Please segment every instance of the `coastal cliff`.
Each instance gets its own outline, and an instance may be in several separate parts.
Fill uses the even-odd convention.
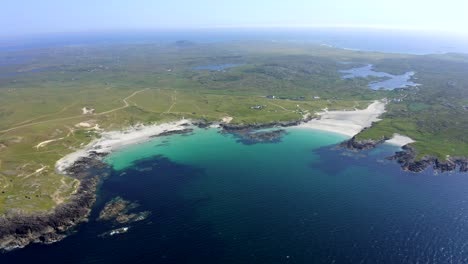
[[[468,158],[464,157],[449,157],[444,161],[443,161],[436,157],[432,156],[425,156],[421,159],[417,159],[417,154],[415,149],[410,145],[403,145],[401,151],[395,152],[397,153],[387,158],[390,160],[396,160],[401,166],[403,170],[414,172],[420,172],[430,167],[439,172],[447,172],[451,171],[468,172]],[[341,147],[353,150],[363,150],[372,149],[388,140],[388,138],[383,138],[379,140],[357,140],[354,136],[350,139],[340,144]]]
[[[96,199],[96,190],[100,180],[106,175],[104,173],[106,166],[95,157],[83,158],[76,162],[67,170],[67,174],[81,181],[80,186],[75,194],[73,194],[67,202],[59,205],[51,211],[38,214],[28,214],[21,212],[9,212],[5,216],[0,218],[0,249],[8,251],[17,248],[22,248],[31,243],[53,243],[61,240],[66,237],[72,228],[81,223],[86,222]]]

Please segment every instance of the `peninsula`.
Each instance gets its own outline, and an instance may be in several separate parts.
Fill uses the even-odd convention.
[[[298,45],[291,43],[226,43],[181,45],[167,44],[145,44],[63,47],[24,50],[0,54],[0,79],[0,224],[0,248],[7,249],[24,246],[32,242],[50,243],[62,239],[73,226],[86,220],[94,203],[96,187],[106,177],[97,172],[106,165],[99,160],[105,155],[122,147],[143,142],[153,137],[190,132],[193,127],[219,126],[224,131],[294,126],[299,128],[324,130],[345,135],[350,139],[341,145],[351,149],[367,149],[385,142],[404,147],[393,157],[407,170],[420,171],[428,167],[441,171],[467,171],[468,143],[467,135],[468,112],[468,57],[460,54],[430,55],[410,55],[361,52],[316,45]],[[418,85],[386,89],[370,89],[369,84],[404,75]],[[386,72],[381,76],[344,77],[343,71],[373,67],[376,72]],[[23,58],[19,64],[1,64],[12,57]],[[89,167],[97,168],[96,174],[88,175]]]

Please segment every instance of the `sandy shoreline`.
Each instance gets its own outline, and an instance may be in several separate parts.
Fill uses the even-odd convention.
[[[149,140],[153,137],[169,131],[178,131],[186,129],[188,125],[192,125],[190,120],[180,120],[177,121],[166,123],[150,125],[140,125],[120,131],[114,131],[102,132],[100,138],[94,140],[81,149],[67,155],[56,162],[56,171],[61,174],[66,174],[68,168],[72,166],[78,160],[85,157],[89,157],[92,153],[107,154],[126,146],[141,143]]]
[[[385,102],[381,101],[375,101],[366,108],[362,110],[346,111],[326,111],[318,113],[319,117],[318,119],[314,119],[305,123],[301,124],[295,127],[302,128],[306,128],[327,131],[341,134],[351,138],[367,127],[371,126],[373,122],[380,121],[379,116],[385,112]]]
[[[301,124],[295,127],[302,128],[307,128],[331,132],[347,136],[347,137],[352,138],[364,129],[371,126],[373,122],[377,122],[381,120],[379,116],[385,112],[385,101],[375,101],[366,108],[362,110],[346,111],[326,111],[318,113],[319,117],[318,119],[314,119],[308,122]],[[415,142],[412,138],[398,134],[394,134],[393,137],[385,142],[394,145],[402,147],[403,146]]]
[[[381,120],[379,116],[385,112],[386,101],[375,101],[365,109],[361,110],[347,111],[326,111],[318,113],[319,118],[301,124],[295,127],[302,128],[320,130],[341,134],[351,138],[356,135],[364,129],[371,126],[373,122],[377,122]],[[415,142],[414,140],[406,136],[398,134],[394,134],[392,138],[384,142],[398,146],[403,146]]]
[[[82,157],[89,157],[92,153],[107,154],[126,146],[147,141],[152,137],[170,131],[177,131],[185,129],[187,126],[192,124],[190,120],[180,120],[172,122],[150,125],[140,125],[120,131],[114,131],[102,132],[100,138],[94,140],[83,148],[67,155],[56,162],[56,169],[58,173],[66,174],[66,170]],[[371,126],[373,122],[380,121],[379,116],[385,112],[386,101],[375,101],[365,109],[350,111],[325,111],[318,113],[320,117],[292,127],[300,128],[326,131],[341,134],[351,138],[364,129]],[[385,141],[388,143],[401,146],[414,142],[411,138],[397,134],[395,134],[392,139]]]

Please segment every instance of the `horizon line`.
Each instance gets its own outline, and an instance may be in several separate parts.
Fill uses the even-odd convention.
[[[182,27],[153,27],[131,28],[116,28],[100,29],[64,30],[35,32],[26,32],[0,35],[0,39],[11,38],[21,38],[34,37],[48,35],[73,34],[113,33],[129,33],[133,32],[137,33],[146,32],[170,32],[210,30],[272,30],[276,29],[291,30],[317,30],[321,29],[348,30],[372,30],[395,31],[408,32],[431,33],[454,35],[462,37],[468,38],[468,32],[466,31],[449,30],[438,28],[405,27],[399,27],[387,25],[345,24],[320,25],[298,24],[293,25],[273,24],[257,24],[255,25],[226,25]]]

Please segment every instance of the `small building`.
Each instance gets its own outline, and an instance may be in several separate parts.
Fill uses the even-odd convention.
[[[272,95],[267,95],[266,98],[269,99],[276,99],[276,96]]]
[[[321,98],[318,96],[313,96],[313,99],[317,100]]]

